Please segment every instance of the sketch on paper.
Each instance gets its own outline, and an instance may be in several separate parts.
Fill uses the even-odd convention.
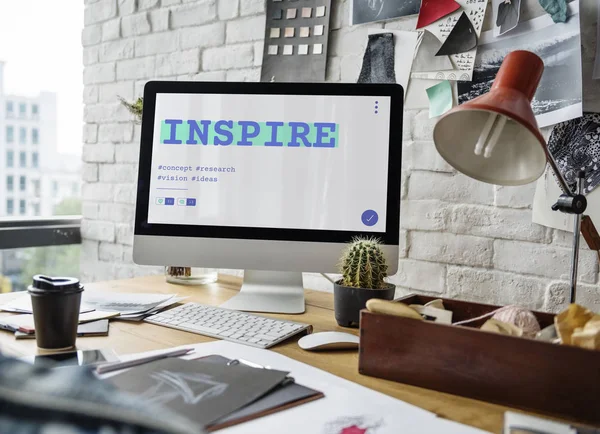
[[[351,25],[361,24],[371,22],[396,18],[404,16],[417,14],[419,11],[421,0],[352,0],[350,14]]]
[[[521,0],[492,0],[492,11],[494,27],[493,28],[494,36],[500,36],[513,29],[518,25],[520,14]]]
[[[167,370],[155,372],[149,376],[156,383],[140,394],[140,397],[145,399],[150,402],[163,405],[180,398],[185,404],[192,405],[196,405],[202,401],[222,395],[228,388],[227,384],[213,380],[212,376],[200,373],[191,373],[171,372]]]
[[[367,416],[344,416],[346,417],[341,417],[326,423],[323,430],[323,434],[376,434],[384,424],[383,419]]]
[[[520,24],[519,28],[502,37],[497,38],[493,36],[493,31],[484,32],[481,36],[471,82],[458,82],[458,96],[460,104],[479,96],[489,91],[504,58],[508,53],[517,49],[532,51],[544,60],[544,72],[536,93],[532,102],[532,106],[539,126],[542,127],[582,116],[581,52],[578,1],[568,5],[573,12],[566,23],[554,23],[549,14]]]
[[[420,45],[417,55],[419,62],[418,69],[411,72],[411,78],[415,79],[446,80],[471,80],[477,51],[477,41],[481,32],[488,0],[455,0],[461,5],[459,9],[443,18],[423,27],[424,36],[422,40],[428,43]],[[439,44],[440,48],[436,53],[447,55],[442,61],[435,55],[426,54]],[[437,69],[441,61],[444,65],[444,69]]]

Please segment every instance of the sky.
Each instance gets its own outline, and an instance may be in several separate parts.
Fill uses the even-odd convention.
[[[80,0],[55,1],[43,0],[0,0],[0,61],[4,61],[5,80],[4,89],[5,93],[29,96],[35,96],[41,91],[57,92],[58,111],[57,116],[58,152],[80,154],[82,147],[83,106],[82,97],[83,88],[82,79],[83,70],[82,57],[81,32],[83,28],[83,16],[84,2]]]

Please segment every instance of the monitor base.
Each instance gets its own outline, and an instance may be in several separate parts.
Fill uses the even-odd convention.
[[[301,272],[279,272],[246,270],[244,274],[244,281],[239,293],[220,306],[224,308],[243,311],[294,314],[301,314],[305,312],[304,292]]]

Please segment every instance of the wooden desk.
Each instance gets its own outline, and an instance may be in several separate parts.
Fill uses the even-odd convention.
[[[297,339],[292,339],[276,346],[272,350],[300,361],[433,412],[442,417],[496,433],[502,433],[503,413],[509,408],[362,375],[358,374],[358,352],[337,352],[314,353],[301,350],[296,343]],[[166,348],[187,344],[212,341],[213,339],[199,335],[149,324],[120,321],[111,321],[109,337],[88,337],[78,339],[77,346],[81,349],[111,348],[120,354],[125,354]],[[217,305],[225,301],[236,293],[241,282],[238,278],[205,286],[195,287],[167,284],[163,276],[153,276],[128,280],[104,282],[86,285],[86,290],[97,290],[123,292],[177,293],[182,296],[190,296],[188,300],[211,305]],[[269,315],[273,317],[313,324],[315,332],[335,330],[358,334],[358,329],[347,329],[339,327],[334,319],[332,294],[314,291],[306,291],[306,313],[302,315]],[[16,340],[11,332],[0,331],[0,345],[4,353],[16,355],[31,355],[37,352],[35,340]]]

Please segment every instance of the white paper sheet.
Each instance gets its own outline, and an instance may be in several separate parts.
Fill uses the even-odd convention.
[[[11,301],[7,303],[0,306],[1,311],[17,313],[27,313],[32,314],[32,309],[31,298],[28,292],[25,291],[18,294],[20,295]],[[80,307],[80,313],[89,312],[93,311],[95,309],[82,303]]]
[[[431,24],[423,28],[429,31],[439,40],[443,43],[446,39],[457,21],[464,11],[471,22],[478,38],[481,32],[488,0],[455,0],[462,6],[458,10]],[[440,71],[411,72],[411,77],[416,78],[444,80],[471,80],[477,49],[477,47],[467,52],[458,54],[449,55],[455,69]]]
[[[241,359],[275,369],[289,371],[298,383],[325,393],[325,398],[219,431],[225,434],[257,434],[285,432],[287,434],[343,434],[343,430],[352,426],[378,434],[440,434],[481,434],[485,431],[437,418],[435,414],[331,374],[274,352],[224,341],[218,341],[194,345],[195,352],[183,358],[190,359],[216,354],[232,359]],[[121,361],[141,355],[122,356]]]
[[[395,59],[394,65],[396,82],[402,86],[405,92],[405,99],[411,70],[412,62],[407,61],[407,59],[413,59],[419,35],[418,32],[384,29],[368,29],[368,34],[392,33],[394,36],[394,61]]]
[[[459,104],[488,92],[499,68],[506,55],[510,52],[518,49],[532,51],[542,58],[546,67],[532,103],[538,126],[543,127],[582,116],[582,84],[579,1],[576,0],[568,4],[568,21],[564,23],[554,23],[550,15],[546,14],[540,17],[520,23],[518,27],[502,36],[496,38],[491,30],[481,33],[473,77],[471,82],[458,83]]]
[[[84,291],[81,303],[98,310],[118,312],[122,314],[129,314],[142,313],[152,309],[161,304],[175,297],[177,295],[145,293],[122,293],[99,291]]]
[[[532,221],[537,224],[564,231],[573,232],[573,215],[564,213],[557,211],[552,211],[551,206],[555,204],[562,191],[551,172],[548,168],[544,175],[537,181],[532,210]],[[600,230],[600,188],[596,188],[586,196],[588,206],[584,215],[589,216],[598,230]]]

